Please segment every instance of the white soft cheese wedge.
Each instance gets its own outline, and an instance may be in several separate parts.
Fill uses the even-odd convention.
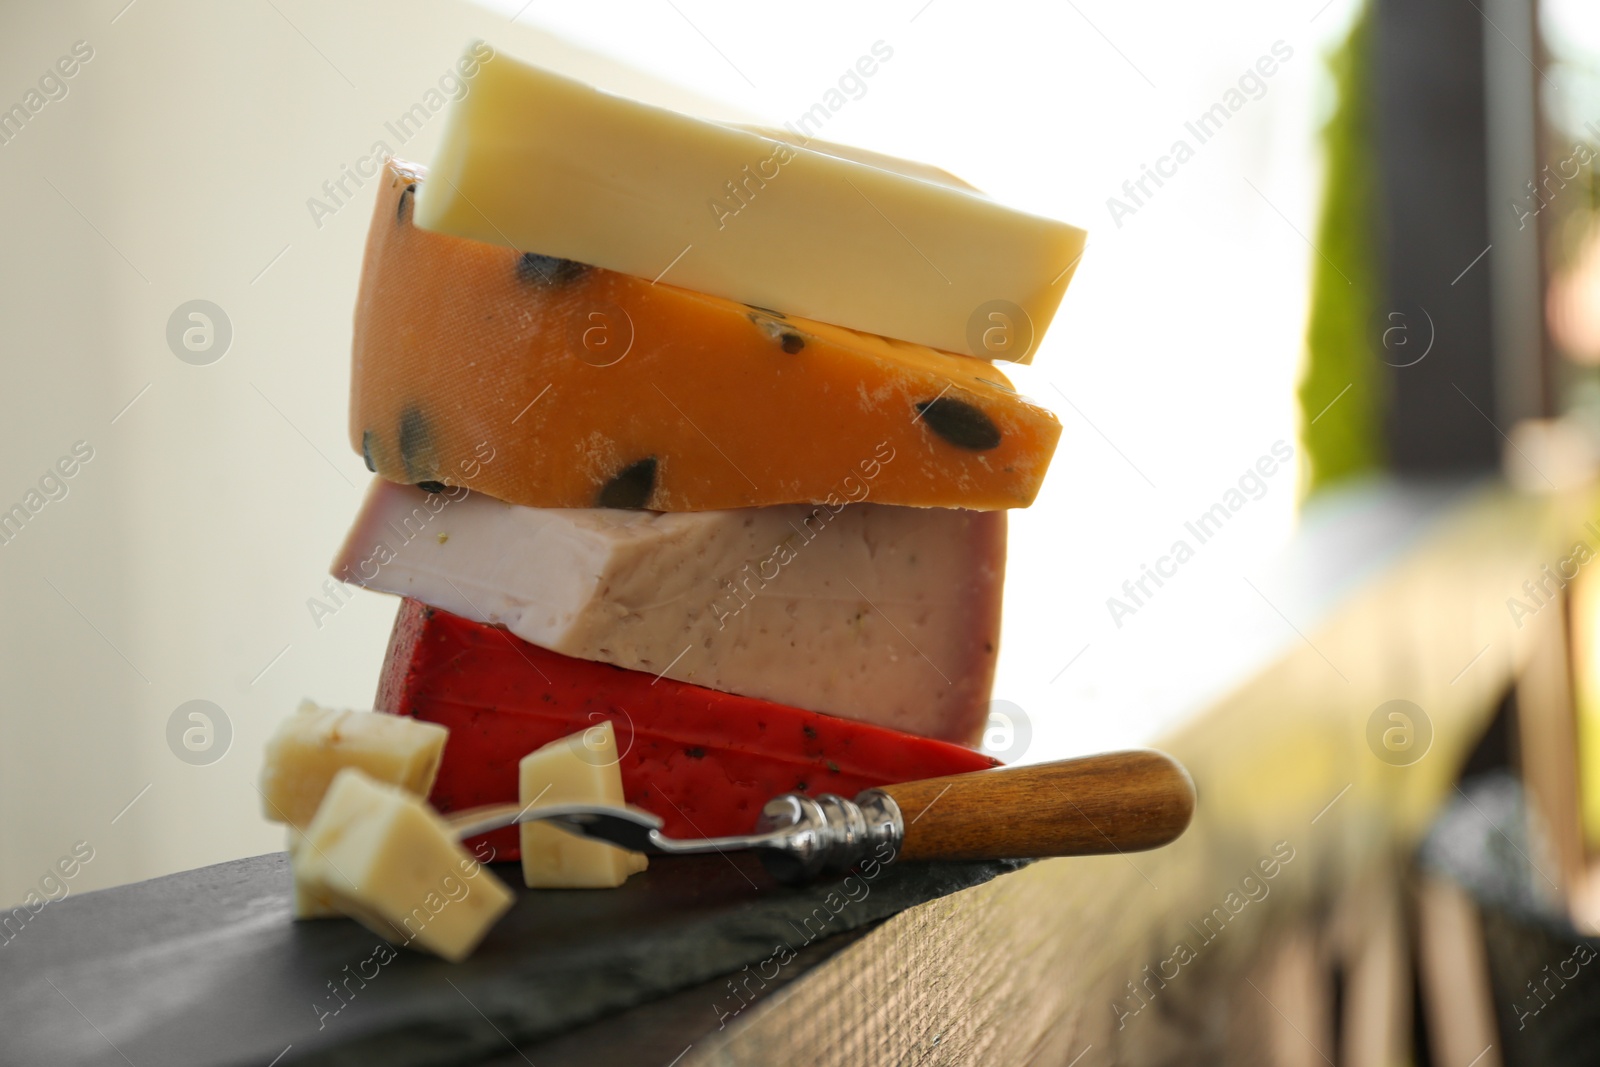
[[[546,745],[523,758],[519,765],[519,801],[527,808],[573,803],[588,803],[621,806],[625,803],[619,766],[620,758],[611,721],[604,722]],[[562,830],[535,822],[520,825],[521,853],[525,884],[531,888],[614,888],[623,884],[630,875],[647,869],[647,856],[601,842],[585,840]]]
[[[372,712],[327,709],[305,700],[295,714],[284,720],[268,742],[260,783],[265,818],[303,828],[310,822],[335,774],[344,767],[357,767],[378,780],[395,785],[421,797],[430,791],[441,762],[448,729],[402,716]]]
[[[1006,529],[1005,513],[851,503],[838,510],[801,505],[690,513],[520,507],[475,494],[449,500],[377,479],[332,569],[336,578],[406,596],[476,621],[500,625],[532,643],[562,653],[797,707],[867,721],[928,737],[973,744],[984,729],[998,643]]]
[[[335,777],[296,851],[295,871],[298,893],[313,901],[324,901],[388,940],[430,951],[453,962],[466,958],[514,901],[514,894],[453,838],[444,822],[421,800],[405,790],[377,781],[355,768],[344,768]]]
[[[468,90],[453,106],[427,181],[417,194],[414,221],[419,227],[593,265],[842,326],[984,358],[1028,361],[1053,316],[1085,246],[1084,230],[1007,207],[931,168],[817,141],[809,114],[782,134],[704,120],[638,103],[498,54],[474,67]]]

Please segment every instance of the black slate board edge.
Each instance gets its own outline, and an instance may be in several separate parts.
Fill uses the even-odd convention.
[[[750,1018],[754,1007],[782,994],[809,973],[877,930],[886,919],[815,941],[775,974],[769,969],[760,972],[768,976],[766,982],[744,982],[741,995],[748,998],[742,1011],[728,1018],[719,1014],[731,1000],[726,983],[749,973],[743,970],[675,991],[530,1044],[510,1048],[470,1067],[525,1067],[529,1061],[541,1067],[584,1067],[601,1062],[609,1067],[660,1067],[715,1035]],[[718,1005],[718,1013],[707,1013],[707,1005]]]
[[[550,994],[535,975],[500,974],[491,985],[456,986],[455,995],[474,1010],[464,1015],[454,1004],[439,1013],[420,1014],[409,1022],[346,1044],[285,1057],[282,1067],[361,1067],[378,1062],[390,1067],[441,1067],[470,1063],[611,1015],[680,989],[732,974],[771,959],[784,942],[790,952],[827,939],[819,936],[808,942],[797,923],[840,891],[845,876],[803,888],[771,888],[741,913],[684,925],[666,937],[656,937],[598,961],[587,982],[569,987],[544,1004],[537,1017],[530,1013],[530,998]],[[858,929],[907,909],[982,884],[1027,865],[1029,861],[1011,860],[979,863],[934,863],[885,868],[867,895],[830,914],[827,936]],[[707,1029],[717,1024],[719,1005],[707,1002]],[[734,994],[730,992],[721,1011],[735,1007]]]

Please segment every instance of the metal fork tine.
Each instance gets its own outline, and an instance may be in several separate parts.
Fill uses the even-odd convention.
[[[635,851],[657,854],[687,854],[717,851],[736,851],[774,845],[782,835],[774,833],[703,839],[675,839],[661,833],[662,819],[638,808],[580,804],[548,805],[539,807],[499,804],[457,811],[443,816],[455,837],[462,840],[495,830],[528,822],[544,822],[575,835],[600,840]]]

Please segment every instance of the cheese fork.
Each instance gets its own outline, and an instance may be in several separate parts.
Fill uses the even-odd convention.
[[[1175,840],[1189,824],[1195,802],[1194,785],[1185,769],[1167,754],[1152,750],[1129,750],[1049,763],[982,771],[867,789],[852,800],[830,794],[785,793],[767,802],[752,834],[714,838],[681,839],[663,835],[661,818],[632,806],[569,804],[536,807],[513,804],[486,805],[443,816],[458,840],[525,822],[543,821],[568,832],[653,856],[756,850],[768,871],[782,883],[797,884],[846,870],[868,857],[911,861],[1020,859],[1130,852],[1156,848]]]

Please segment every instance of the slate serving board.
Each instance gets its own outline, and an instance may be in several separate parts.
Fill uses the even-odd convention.
[[[887,865],[869,882],[859,874],[802,888],[779,887],[750,855],[661,858],[619,891],[521,891],[518,868],[501,864],[495,872],[521,892],[517,903],[470,960],[458,965],[395,948],[350,920],[290,921],[288,856],[277,852],[47,904],[0,948],[0,1062],[24,1064],[245,1065],[344,1064],[427,1065],[472,1063],[755,963],[770,973],[784,955],[925,901],[985,882],[1020,865],[1014,862]],[[716,1008],[706,1005],[706,1029],[716,1027]]]

